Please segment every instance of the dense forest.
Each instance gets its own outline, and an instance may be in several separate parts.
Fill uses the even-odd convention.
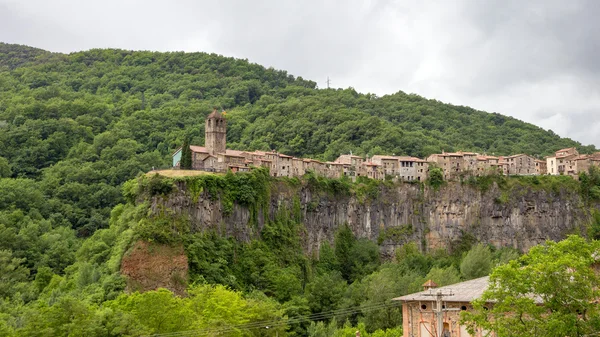
[[[339,229],[334,246],[324,246],[318,260],[303,255],[298,246],[298,220],[283,218],[269,224],[259,240],[243,244],[213,235],[189,235],[179,241],[190,258],[190,287],[187,298],[180,298],[165,290],[124,295],[125,281],[118,271],[120,260],[131,241],[143,237],[147,204],[135,205],[123,191],[123,184],[154,167],[168,167],[172,151],[190,136],[194,144],[203,144],[204,118],[215,106],[228,111],[228,148],[275,150],[293,155],[330,160],[347,151],[363,155],[391,153],[422,157],[440,151],[465,150],[500,154],[523,153],[541,156],[561,148],[575,146],[584,153],[596,150],[537,127],[506,116],[443,103],[402,92],[381,97],[345,89],[317,89],[315,82],[242,60],[204,53],[165,53],[99,49],[65,55],[23,46],[0,43],[0,336],[93,336],[142,335],[219,327],[225,335],[250,335],[345,336],[359,328],[367,336],[394,335],[400,319],[399,309],[390,305],[388,298],[414,291],[429,277],[443,284],[488,274],[492,265],[516,257],[515,251],[498,251],[470,242],[459,242],[453,252],[420,253],[412,244],[399,251],[394,261],[380,261],[377,244],[354,238],[349,229]],[[311,318],[290,324],[275,324],[271,330],[254,328],[251,323],[299,316]],[[600,178],[591,175],[590,186],[600,185]],[[239,263],[231,264],[234,254]]]

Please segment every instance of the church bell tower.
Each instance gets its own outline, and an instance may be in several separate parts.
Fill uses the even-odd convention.
[[[218,153],[225,153],[226,149],[226,120],[221,112],[220,112],[215,109],[206,119],[205,132],[205,146],[209,154],[214,156]]]

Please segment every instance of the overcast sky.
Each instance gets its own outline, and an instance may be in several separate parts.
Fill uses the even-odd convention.
[[[0,41],[28,45],[58,52],[66,52],[109,47],[138,50],[211,52],[246,59],[316,81],[321,88],[329,75],[333,87],[352,88],[381,95],[402,91],[459,105],[510,115],[587,144],[600,145],[600,0],[535,0],[531,1],[489,0],[390,1],[236,0],[130,0],[0,0]]]

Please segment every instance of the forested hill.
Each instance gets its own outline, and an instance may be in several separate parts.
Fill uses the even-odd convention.
[[[290,75],[286,72],[214,54],[173,52],[169,53],[98,49],[66,55],[18,45],[0,44],[0,175],[32,179],[21,185],[33,184],[49,202],[41,207],[25,205],[37,209],[43,217],[54,216],[57,222],[65,221],[84,234],[90,234],[97,228],[105,225],[111,208],[121,200],[120,185],[140,172],[168,165],[171,152],[181,145],[186,134],[190,134],[196,144],[203,144],[204,118],[215,106],[226,109],[229,121],[228,146],[235,149],[261,150],[276,149],[287,154],[331,160],[341,153],[410,155],[423,157],[433,152],[463,150],[500,154],[522,153],[544,155],[560,148],[576,146],[583,152],[592,152],[593,146],[586,146],[512,118],[451,105],[401,92],[383,97],[359,93],[352,89],[316,89],[315,82]],[[6,201],[5,205],[14,205],[17,201]]]

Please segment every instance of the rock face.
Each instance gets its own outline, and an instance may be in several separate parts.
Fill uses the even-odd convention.
[[[441,248],[451,249],[453,242],[469,237],[481,242],[492,244],[498,247],[510,246],[524,251],[548,239],[559,240],[571,233],[584,233],[586,225],[590,222],[590,214],[576,191],[562,190],[557,193],[526,187],[502,191],[495,185],[485,192],[461,183],[449,183],[438,190],[411,184],[401,184],[390,187],[381,187],[377,197],[364,199],[354,195],[334,196],[326,193],[313,191],[307,187],[291,187],[281,182],[275,183],[272,188],[268,210],[259,209],[253,223],[250,208],[235,204],[229,214],[224,214],[224,208],[219,200],[212,200],[203,192],[195,201],[187,191],[185,184],[180,182],[174,192],[167,196],[152,197],[152,209],[156,212],[167,209],[183,216],[189,216],[192,232],[214,230],[222,235],[233,236],[238,240],[245,241],[257,236],[265,221],[265,215],[273,220],[280,211],[293,213],[294,203],[299,204],[299,210],[305,229],[304,248],[309,253],[315,253],[324,241],[332,242],[336,228],[347,223],[357,237],[366,238],[379,242],[384,255],[392,255],[395,248],[411,241],[417,242],[424,251]]]

